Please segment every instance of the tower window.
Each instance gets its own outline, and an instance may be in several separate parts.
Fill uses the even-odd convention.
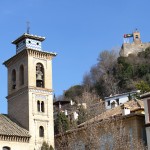
[[[16,87],[16,71],[17,70],[13,69],[12,74],[12,89],[15,89]]]
[[[41,105],[41,112],[44,112],[44,102],[42,100]]]
[[[40,111],[40,101],[37,101],[37,109],[39,113]]]
[[[31,43],[31,41],[28,41],[28,43]]]
[[[44,137],[44,128],[45,127],[41,126],[39,128],[39,137]]]
[[[36,68],[36,86],[39,87],[44,87],[44,68],[42,64],[41,63],[37,63]]]
[[[23,85],[24,83],[24,68],[22,64],[20,67],[19,73],[19,77],[20,85]]]
[[[139,35],[134,36],[136,37],[136,39],[140,38],[137,36]]]
[[[38,99],[37,104],[37,111],[40,112],[44,112],[45,111],[44,106],[44,101],[39,101]]]
[[[10,147],[5,146],[5,148],[4,146],[2,150],[11,150]]]

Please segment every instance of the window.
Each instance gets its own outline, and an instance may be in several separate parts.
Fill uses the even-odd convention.
[[[24,69],[23,65],[21,65],[19,71],[19,77],[20,85],[23,85],[24,83]]]
[[[139,38],[137,34],[136,37],[137,40]]]
[[[15,89],[16,87],[16,71],[17,70],[13,69],[12,74],[12,89]]]
[[[120,98],[116,99],[117,105],[119,105],[119,99]]]
[[[44,89],[44,68],[42,64],[41,63],[37,63],[36,68],[36,86],[39,87],[43,87]]]
[[[11,150],[10,147],[5,146],[5,148],[4,146],[2,150]]]
[[[44,128],[45,127],[41,126],[39,128],[39,137],[44,137]]]
[[[44,101],[39,101],[38,99],[37,104],[37,111],[40,112],[44,112]]]
[[[110,106],[110,101],[108,101],[108,106]]]
[[[40,101],[37,101],[37,109],[39,113],[40,111]]]
[[[42,100],[41,105],[41,112],[44,112],[44,102]]]

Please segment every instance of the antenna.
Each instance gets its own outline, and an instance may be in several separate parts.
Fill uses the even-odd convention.
[[[27,34],[29,34],[30,26],[30,22],[28,20],[27,22]]]

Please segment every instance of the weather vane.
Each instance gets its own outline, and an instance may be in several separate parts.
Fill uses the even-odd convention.
[[[27,21],[27,34],[29,34],[30,28],[30,23],[31,22]]]

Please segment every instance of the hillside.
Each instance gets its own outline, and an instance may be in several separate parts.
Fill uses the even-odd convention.
[[[63,97],[66,99],[71,99],[75,101],[76,97],[81,97],[83,92],[88,92],[96,94],[101,98],[103,98],[110,95],[113,95],[134,90],[141,90],[141,94],[145,92],[150,91],[150,47],[148,47],[144,51],[140,52],[136,55],[131,54],[127,57],[123,57],[119,56],[118,58],[118,55],[115,50],[110,50],[112,51],[105,50],[100,53],[97,60],[97,64],[92,66],[89,73],[85,74],[83,78],[83,83],[80,85],[75,85],[71,87],[67,90],[64,93]]]

